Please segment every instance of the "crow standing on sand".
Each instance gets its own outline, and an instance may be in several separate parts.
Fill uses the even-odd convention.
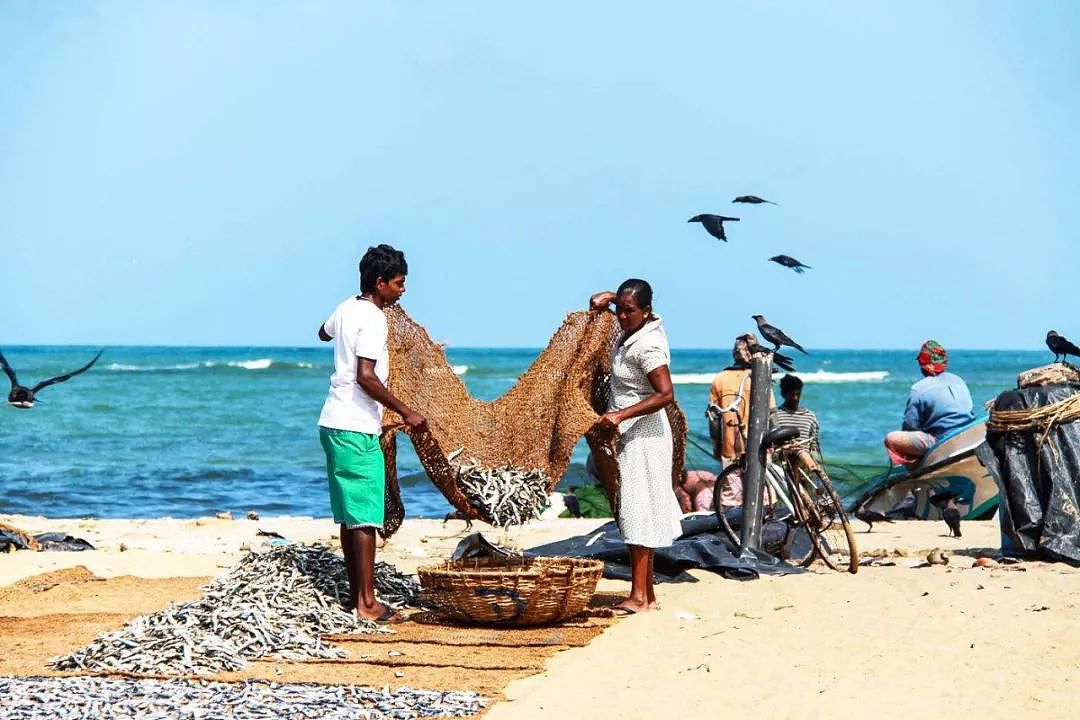
[[[893,523],[892,519],[888,518],[886,514],[877,510],[870,510],[863,507],[857,508],[854,514],[856,518],[868,524],[867,532],[871,532],[873,523],[878,522]]]
[[[811,267],[802,263],[793,257],[781,254],[770,258],[770,260],[784,266],[792,269],[797,273],[801,274],[805,272],[805,269],[812,269]]]
[[[700,222],[711,235],[727,243],[727,239],[723,224],[724,222],[733,221],[739,221],[741,218],[723,216],[711,214],[699,214],[691,218],[686,222]]]
[[[759,204],[767,203],[776,205],[777,203],[763,199],[763,198],[753,195],[744,195],[742,196],[738,196],[731,202],[736,203]]]
[[[65,381],[88,370],[98,359],[104,351],[100,350],[90,362],[78,369],[40,382],[30,388],[23,386],[19,384],[15,373],[1,353],[0,354],[0,366],[11,382],[11,389],[8,396],[8,403],[18,408],[29,409],[35,404],[35,394],[47,386]]]
[[[1075,345],[1063,336],[1059,335],[1056,331],[1052,330],[1047,332],[1046,341],[1046,345],[1055,355],[1055,363],[1060,357],[1063,361],[1068,354],[1080,357],[1080,349]]]
[[[779,329],[767,323],[763,315],[753,315],[752,317],[756,322],[759,330],[762,336],[766,340],[774,345],[774,350],[779,350],[780,347],[785,345],[796,349],[805,354],[809,354],[803,347],[794,341]]]
[[[950,490],[935,494],[929,498],[930,503],[936,506],[939,510],[950,531],[950,536],[961,538],[960,522],[961,516],[960,509],[956,503],[957,495]]]

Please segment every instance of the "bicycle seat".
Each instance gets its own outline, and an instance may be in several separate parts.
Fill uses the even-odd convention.
[[[774,429],[766,433],[762,441],[762,448],[769,449],[795,438],[799,435],[799,429],[796,427],[788,426]]]

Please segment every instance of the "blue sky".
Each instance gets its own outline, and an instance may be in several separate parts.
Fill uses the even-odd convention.
[[[1080,3],[1061,2],[608,3],[280,2],[0,3],[0,301],[5,306],[1,343],[305,345],[336,302],[355,290],[357,260],[368,245],[386,241],[405,251],[411,267],[404,307],[437,338],[458,346],[542,346],[568,311],[583,307],[589,294],[634,275],[650,280],[675,347],[725,347],[761,313],[809,348],[913,348],[929,336],[955,348],[1038,348],[1049,327],[1080,340],[1080,297],[1070,276],[1080,265],[1076,229],[1080,224]],[[726,245],[685,220],[701,211],[735,215]],[[784,252],[814,267],[801,277],[766,260]],[[738,194],[760,194],[780,205],[731,205]]]

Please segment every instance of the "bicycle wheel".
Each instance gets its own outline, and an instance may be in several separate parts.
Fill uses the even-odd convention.
[[[742,482],[741,474],[743,469],[741,463],[736,462],[730,465],[721,472],[717,478],[714,488],[714,510],[719,522],[720,528],[729,541],[736,547],[740,546],[741,539],[730,522],[725,511],[729,509],[722,505],[722,489],[726,481],[733,481],[732,475],[739,475],[735,480]]]
[[[834,570],[856,573],[858,569],[858,553],[854,533],[840,498],[826,474],[819,469],[809,470],[799,466],[793,468],[803,489],[803,500],[812,503],[808,510],[807,522],[811,537],[817,547],[819,556],[827,566]]]

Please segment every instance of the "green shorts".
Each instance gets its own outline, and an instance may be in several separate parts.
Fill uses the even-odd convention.
[[[348,528],[367,527],[382,528],[384,520],[385,478],[384,458],[378,435],[330,428],[319,426],[320,443],[325,451],[331,509],[335,522],[343,524]]]

